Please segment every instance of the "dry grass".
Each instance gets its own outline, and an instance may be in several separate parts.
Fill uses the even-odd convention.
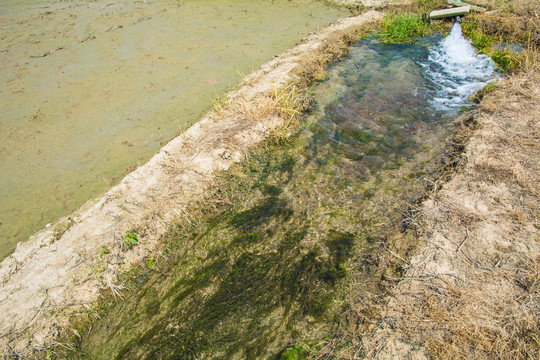
[[[311,105],[312,100],[309,93],[310,86],[315,82],[326,78],[325,67],[340,57],[345,56],[348,52],[348,47],[353,43],[360,40],[368,31],[368,27],[358,28],[336,31],[324,39],[315,47],[303,53],[297,61],[297,64],[293,71],[293,80],[289,81],[287,85],[279,87],[275,86],[272,90],[265,93],[258,93],[254,96],[248,96],[243,94],[237,95],[233,98],[222,96],[217,97],[213,102],[213,109],[216,116],[234,117],[245,120],[266,122],[270,131],[270,140],[279,143],[285,141],[302,128],[301,116]]]
[[[244,95],[240,95],[230,101],[219,99],[214,102],[214,111],[221,116],[239,118],[243,120],[264,122],[268,125],[270,140],[279,143],[287,140],[301,128],[301,119],[302,115],[311,105],[311,99],[308,88],[297,88],[294,82],[282,88],[275,87],[270,91],[266,93],[260,93],[253,97],[248,97]]]
[[[540,2],[528,0],[515,0],[511,1],[501,0],[479,0],[473,2],[492,10],[501,10],[501,12],[492,15],[486,14],[473,14],[464,18],[464,22],[476,22],[481,29],[486,33],[492,35],[507,42],[512,42],[519,43],[525,46],[529,44],[537,49],[540,48]]]
[[[540,198],[540,72],[538,54],[531,44],[520,62],[518,73],[479,94],[480,103],[477,109],[461,117],[461,127],[448,149],[447,160],[440,177],[427,192],[421,203],[414,204],[405,216],[407,232],[388,241],[378,257],[381,267],[386,269],[380,284],[391,294],[383,299],[375,297],[360,300],[344,317],[335,338],[325,343],[323,350],[311,358],[319,359],[400,358],[468,359],[538,359],[540,355],[540,226],[539,218]],[[519,13],[531,15],[530,7],[523,7]],[[355,315],[355,326],[349,326]]]
[[[358,41],[368,33],[368,28],[359,28],[347,31],[336,32],[324,41],[323,44],[316,49],[302,56],[299,61],[299,65],[296,70],[297,80],[296,85],[301,88],[307,87],[317,81],[323,80],[327,77],[325,67],[339,58],[348,54],[348,50],[350,45]]]

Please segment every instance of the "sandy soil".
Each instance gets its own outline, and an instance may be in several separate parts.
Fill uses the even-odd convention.
[[[14,253],[0,264],[0,276],[2,280],[0,299],[0,352],[13,351],[27,352],[48,344],[69,324],[71,315],[86,311],[85,307],[98,299],[99,291],[104,288],[119,289],[116,280],[118,273],[139,262],[151,252],[159,248],[160,240],[191,201],[198,199],[211,185],[214,172],[228,168],[234,162],[243,158],[245,149],[258,143],[267,137],[272,128],[279,125],[280,119],[263,123],[247,120],[238,112],[218,114],[210,112],[206,117],[169,143],[146,164],[130,174],[103,196],[86,204],[76,212],[34,235],[28,242],[20,244]],[[313,53],[343,30],[351,29],[383,17],[379,12],[368,12],[360,16],[346,19],[310,37],[303,43],[275,58],[244,80],[241,87],[228,95],[229,104],[248,102],[292,80],[303,57]],[[129,231],[137,231],[140,244],[129,251],[123,243],[123,235]],[[101,256],[105,245],[110,251],[105,262]]]

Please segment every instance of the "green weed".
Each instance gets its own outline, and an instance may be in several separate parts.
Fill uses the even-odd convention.
[[[514,72],[519,66],[521,62],[521,58],[522,54],[516,52],[506,48],[498,49],[492,52],[490,55],[492,59],[501,70],[509,72]]]
[[[480,17],[472,17],[464,20],[462,27],[463,33],[471,42],[478,52],[490,56],[499,69],[508,73],[513,73],[521,71],[527,71],[536,68],[536,64],[538,56],[538,51],[535,47],[531,39],[531,32],[518,36],[512,32],[517,30],[499,32],[496,24],[491,23]],[[524,47],[524,51],[516,51],[507,46],[518,42]],[[504,28],[504,24],[499,25]]]
[[[132,231],[129,231],[124,235],[123,240],[124,244],[129,248],[127,249],[131,249],[138,244],[138,237],[136,233]]]
[[[395,43],[415,43],[415,38],[430,34],[432,31],[432,27],[421,19],[419,16],[412,14],[394,14],[388,13],[380,26],[380,34],[381,42],[386,44]]]
[[[101,258],[104,256],[102,255],[106,255],[110,253],[110,250],[105,246],[104,245],[101,249],[100,259]]]
[[[223,114],[224,110],[226,109],[228,104],[227,105],[228,97],[225,95],[219,95],[215,97],[215,98],[212,102],[212,106],[215,112],[219,115]]]

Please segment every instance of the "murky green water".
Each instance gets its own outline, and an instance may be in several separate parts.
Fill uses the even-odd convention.
[[[304,0],[204,0],[148,0],[144,1],[110,0],[87,1],[49,0],[32,1],[12,0],[0,2],[0,192],[0,260],[6,256],[22,241],[48,223],[75,210],[87,200],[105,191],[136,166],[144,163],[165,143],[199,118],[210,105],[213,98],[273,56],[291,47],[309,33],[349,13],[325,5],[322,1]]]
[[[435,86],[424,77],[425,69],[419,64],[426,61],[429,51],[423,46],[398,45],[386,46],[363,42],[356,45],[348,56],[329,70],[330,78],[313,89],[316,106],[305,120],[310,124],[290,145],[269,147],[251,154],[249,160],[232,170],[236,175],[224,175],[222,191],[215,198],[235,205],[220,206],[217,214],[178,227],[173,237],[171,261],[158,261],[158,269],[134,276],[130,285],[136,288],[127,300],[116,306],[107,320],[98,322],[82,343],[80,349],[94,359],[277,359],[285,348],[299,341],[312,345],[332,333],[339,315],[352,303],[357,303],[365,291],[376,291],[378,276],[373,251],[388,237],[401,230],[402,210],[421,193],[442,159],[445,142],[451,132],[457,110],[437,110],[430,104]]]

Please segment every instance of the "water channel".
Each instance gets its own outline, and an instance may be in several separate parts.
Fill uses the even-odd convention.
[[[454,130],[454,120],[469,96],[494,77],[494,68],[486,57],[476,56],[456,25],[445,40],[436,36],[420,40],[418,45],[380,45],[375,38],[362,41],[353,46],[349,55],[328,69],[329,78],[313,88],[314,108],[306,117],[307,126],[291,144],[254,151],[247,161],[231,171],[236,175],[224,175],[228,189],[224,190],[232,203],[198,224],[179,226],[171,241],[171,260],[158,262],[158,268],[133,277],[134,290],[127,300],[118,301],[107,319],[97,322],[81,344],[80,351],[93,359],[279,359],[285,348],[300,341],[310,345],[331,334],[337,318],[352,303],[357,302],[366,291],[376,291],[377,266],[372,256],[374,249],[400,229],[403,208],[421,194],[443,159],[445,144]]]
[[[204,0],[147,0],[143,1],[119,0],[76,1],[66,0],[9,0],[0,3],[0,149],[0,261],[12,251],[18,242],[23,241],[46,224],[72,212],[88,200],[104,192],[137,166],[143,164],[167,142],[199,118],[211,105],[212,99],[275,55],[293,46],[309,33],[349,13],[316,0]]]

